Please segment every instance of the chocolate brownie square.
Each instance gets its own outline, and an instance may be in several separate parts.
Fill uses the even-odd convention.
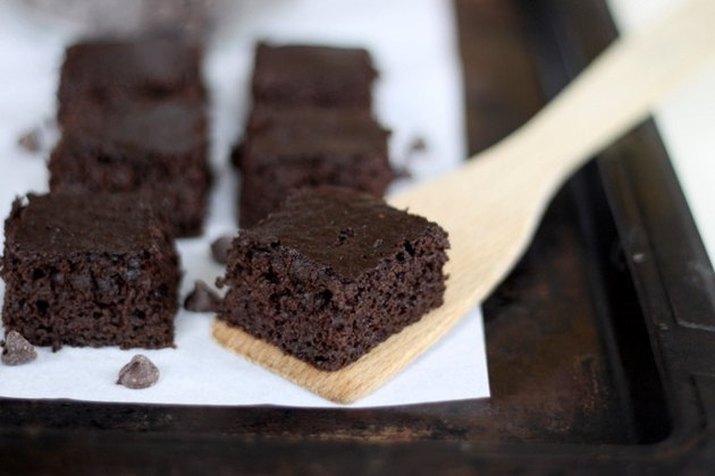
[[[136,100],[162,100],[171,98],[198,99],[205,95],[200,68],[202,49],[198,44],[175,35],[144,35],[130,38],[99,38],[82,41],[67,48],[62,66],[58,96],[59,102],[58,120],[63,125],[75,115],[82,115],[87,107],[111,107]]]
[[[291,195],[281,208],[252,228],[240,231],[229,253],[226,275],[216,283],[229,288],[217,316],[228,324],[239,328],[322,370],[337,370],[355,361],[375,346],[442,303],[445,278],[442,271],[449,245],[447,235],[438,225],[423,218],[389,207],[381,199],[339,187],[319,187],[299,191]]]
[[[324,107],[344,107],[370,109],[372,97],[372,85],[377,75],[370,56],[366,50],[357,48],[342,48],[308,45],[297,45],[275,46],[261,43],[256,48],[255,63],[252,81],[252,93],[256,103],[270,103],[284,105],[308,105]]]
[[[95,195],[52,194],[48,195],[29,195],[27,200],[16,199],[5,223],[5,246],[0,274],[6,285],[2,317],[6,331],[16,330],[35,345],[59,347],[63,345],[80,346],[107,346],[159,348],[173,345],[174,317],[177,310],[177,288],[180,277],[177,254],[165,222],[158,218],[148,202],[132,194]]]
[[[249,121],[245,140],[236,153],[236,162],[241,172],[240,207],[240,226],[251,226],[277,207],[292,190],[307,186],[332,185],[343,186],[366,192],[378,197],[382,196],[395,174],[389,165],[387,140],[390,133],[378,124],[369,112],[349,109],[285,108],[260,106],[255,108]]]
[[[161,102],[136,102],[119,109],[108,110],[101,114],[87,110],[81,121],[74,122],[72,127],[67,129],[53,151],[49,161],[51,192],[143,192],[153,197],[155,204],[166,212],[177,236],[193,236],[201,232],[211,178],[207,155],[206,120],[202,103],[185,101],[165,101]]]

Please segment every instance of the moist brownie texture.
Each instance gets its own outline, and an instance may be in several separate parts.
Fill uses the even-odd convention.
[[[271,103],[283,105],[309,105],[325,107],[348,107],[369,110],[371,106],[372,85],[377,75],[367,50],[355,48],[341,48],[301,45],[274,46],[262,43],[257,46],[252,84],[253,98],[258,103]]]
[[[74,122],[73,127],[65,129],[62,137],[51,154],[49,163],[50,177],[51,192],[124,192],[139,191],[151,196],[156,205],[165,211],[173,226],[174,233],[180,236],[198,235],[201,231],[211,179],[207,156],[206,122],[202,103],[194,101],[165,101],[161,102],[137,102],[118,109],[103,112],[87,110],[81,121]]]
[[[245,142],[236,150],[235,159],[241,172],[242,181],[240,193],[240,223],[242,227],[251,226],[279,206],[291,191],[305,186],[333,185],[342,186],[369,193],[377,197],[382,196],[394,175],[389,163],[387,141],[389,133],[376,122],[369,112],[347,109],[288,108],[257,106],[250,117]]]
[[[372,196],[337,187],[320,187],[301,190],[291,195],[281,208],[254,227],[241,232],[230,249],[226,275],[216,283],[229,288],[218,313],[220,319],[274,345],[319,369],[336,370],[356,360],[375,346],[442,303],[445,278],[442,271],[448,245],[447,235],[438,225],[418,216],[394,209]]]
[[[106,346],[157,348],[173,345],[173,326],[177,305],[177,288],[179,280],[178,259],[167,225],[155,215],[148,202],[135,194],[93,195],[69,194],[29,195],[27,201],[16,200],[5,223],[5,246],[0,273],[6,285],[2,317],[6,331],[17,330],[35,345],[59,347],[63,345],[80,346]]]
[[[111,107],[138,99],[162,100],[173,97],[202,98],[205,94],[201,78],[200,63],[202,54],[200,46],[178,36],[154,36],[146,35],[132,38],[101,38],[80,42],[67,49],[61,71],[60,85],[58,94],[59,104],[58,118],[62,125],[73,116],[83,114],[88,107]]]

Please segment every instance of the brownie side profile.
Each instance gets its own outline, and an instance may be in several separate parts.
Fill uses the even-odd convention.
[[[211,180],[207,154],[206,121],[202,103],[191,101],[162,101],[164,102],[136,103],[118,110],[107,111],[103,114],[87,111],[83,120],[74,122],[72,127],[65,129],[49,160],[50,188],[51,192],[142,192],[153,197],[154,204],[167,212],[176,236],[194,236],[201,232]]]
[[[418,216],[394,209],[372,196],[337,187],[320,187],[298,191],[291,195],[281,208],[252,228],[243,230],[235,240],[229,254],[226,275],[216,283],[229,288],[217,316],[228,324],[239,328],[322,370],[337,370],[355,361],[385,339],[420,319],[426,312],[442,304],[446,278],[441,270],[447,259],[445,250],[449,247],[447,235],[438,225]]]
[[[372,85],[377,76],[371,57],[366,50],[358,48],[342,48],[308,45],[295,45],[275,46],[260,42],[256,48],[252,87],[253,97],[256,103],[268,103],[281,105],[361,108],[369,111],[372,101]]]
[[[174,319],[177,308],[177,288],[179,281],[178,257],[167,224],[156,216],[148,202],[133,194],[51,194],[47,195],[29,195],[27,200],[16,199],[5,223],[5,245],[0,274],[6,285],[2,316],[6,331],[17,330],[34,345],[59,347],[63,345],[78,346],[106,346],[158,348],[173,346]]]
[[[236,155],[238,166],[241,172],[241,183],[239,205],[240,212],[239,219],[242,227],[251,226],[278,207],[291,191],[303,187],[325,185],[343,186],[381,197],[395,175],[389,164],[387,139],[390,133],[378,124],[369,112],[353,110],[306,108],[284,108],[260,106],[255,108],[249,120],[246,137]]]
[[[162,100],[170,98],[199,99],[205,95],[200,68],[202,48],[197,44],[175,35],[145,35],[131,38],[97,38],[79,42],[67,48],[61,71],[58,95],[59,105],[58,117],[60,124],[64,125],[66,119],[75,115],[81,115],[87,107],[101,106],[112,107],[132,100]]]

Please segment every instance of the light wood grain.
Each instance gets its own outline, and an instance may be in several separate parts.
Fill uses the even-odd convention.
[[[253,361],[330,400],[347,403],[371,393],[442,338],[466,313],[488,295],[510,270],[530,242],[545,209],[554,194],[566,179],[586,161],[647,117],[654,107],[701,66],[715,57],[715,0],[691,0],[666,18],[637,34],[617,41],[559,95],[522,128],[451,174],[413,188],[389,201],[393,205],[427,217],[443,226],[449,233],[452,246],[445,271],[449,276],[444,305],[387,340],[350,366],[334,372],[321,371],[217,320],[213,328],[214,336],[220,343]]]

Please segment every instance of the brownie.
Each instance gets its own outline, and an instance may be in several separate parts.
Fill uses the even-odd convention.
[[[423,218],[389,207],[382,200],[344,188],[325,186],[300,190],[291,195],[281,208],[252,228],[244,230],[235,239],[229,254],[226,275],[216,282],[220,287],[228,286],[227,293],[217,315],[228,324],[239,328],[322,370],[337,370],[355,361],[378,344],[420,318],[428,311],[441,305],[446,281],[442,270],[446,259],[447,235],[438,225]]]
[[[73,127],[65,129],[49,160],[50,188],[51,192],[143,192],[153,197],[155,204],[167,212],[176,236],[193,236],[201,232],[211,178],[207,154],[207,139],[206,122],[203,104],[195,101],[164,101],[160,102],[135,103],[97,115],[88,110],[82,121],[73,122]]]
[[[394,175],[389,163],[387,139],[390,133],[378,124],[369,112],[349,109],[288,108],[257,106],[249,119],[245,140],[236,153],[236,161],[241,173],[240,206],[240,223],[242,227],[253,225],[278,206],[291,190],[308,186],[330,185],[343,186],[366,192],[378,197],[382,196]]]
[[[270,103],[284,105],[309,105],[325,107],[354,108],[371,109],[372,85],[377,75],[370,56],[366,50],[357,48],[342,48],[308,45],[293,45],[277,46],[259,43],[256,49],[252,86],[253,97],[256,103]]]
[[[5,223],[5,245],[0,275],[6,284],[2,318],[6,330],[19,332],[34,345],[59,347],[63,345],[80,346],[107,346],[159,348],[173,345],[174,317],[177,310],[177,288],[180,277],[177,254],[166,223],[159,218],[147,201],[134,194],[51,194],[47,195],[29,195],[27,200],[16,199]]]
[[[200,65],[203,49],[197,44],[175,35],[145,35],[131,38],[98,38],[79,42],[67,48],[62,66],[58,96],[59,104],[58,120],[62,126],[75,115],[82,115],[85,109],[93,107],[112,107],[136,100],[162,100],[170,98],[196,99],[204,97],[205,93],[201,77]]]

